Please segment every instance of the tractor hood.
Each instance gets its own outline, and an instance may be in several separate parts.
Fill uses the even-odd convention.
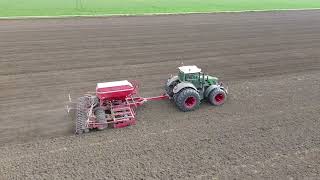
[[[216,77],[211,76],[207,75],[206,74],[205,78],[208,82],[208,83],[212,85],[212,84],[216,84],[218,82],[218,78]]]

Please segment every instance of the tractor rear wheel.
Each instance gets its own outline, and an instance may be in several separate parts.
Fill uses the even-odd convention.
[[[174,95],[173,88],[180,82],[176,81],[172,83],[168,86],[166,84],[165,88],[166,92],[169,96],[169,97],[173,97]]]
[[[200,103],[200,97],[199,93],[195,90],[191,88],[185,88],[187,89],[183,89],[179,92],[180,93],[176,95],[174,99],[178,108],[183,111],[185,112],[188,111],[192,111],[199,107]]]
[[[94,111],[94,113],[96,117],[96,121],[99,123],[106,123],[102,126],[97,128],[99,129],[97,130],[102,130],[106,128],[107,128],[106,117],[106,115],[105,110],[99,107]]]
[[[86,97],[80,97],[77,105],[76,114],[76,128],[75,133],[77,134],[81,134],[85,132],[88,132],[89,130],[86,126],[86,124],[85,124],[88,118],[87,110],[89,109],[90,105],[90,98]]]
[[[218,106],[224,104],[226,100],[227,96],[225,91],[219,88],[217,89],[212,90],[210,94],[209,95],[209,102],[213,105]]]

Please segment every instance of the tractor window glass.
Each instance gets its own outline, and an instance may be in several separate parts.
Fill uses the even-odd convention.
[[[195,74],[186,74],[186,80],[197,80],[198,78],[199,77]]]
[[[179,79],[182,81],[184,81],[184,73],[180,72],[179,73]]]

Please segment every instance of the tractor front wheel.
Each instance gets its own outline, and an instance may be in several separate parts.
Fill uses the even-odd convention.
[[[199,107],[200,101],[200,97],[199,93],[195,90],[191,88],[187,88],[180,91],[179,94],[176,95],[174,99],[178,108],[183,111],[185,112],[188,111],[192,111]]]
[[[213,105],[218,106],[224,104],[226,100],[227,96],[226,92],[223,90],[219,88],[217,89],[212,90],[212,91],[209,95],[209,102]]]

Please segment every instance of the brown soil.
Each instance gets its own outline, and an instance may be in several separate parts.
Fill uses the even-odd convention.
[[[318,178],[320,174],[320,40],[320,11],[293,11],[289,12],[255,13],[230,13],[166,16],[84,18],[23,20],[0,20],[0,144],[0,179],[139,179],[229,179],[268,178],[291,179]],[[69,92],[75,98],[88,91],[93,91],[97,82],[127,79],[138,79],[141,84],[141,96],[161,95],[163,84],[181,63],[198,65],[207,73],[220,77],[229,87],[230,95],[226,104],[220,107],[213,107],[204,102],[198,111],[186,113],[180,112],[170,101],[151,102],[140,108],[137,125],[121,129],[112,129],[77,137],[73,135],[73,123],[67,116],[65,108]]]

